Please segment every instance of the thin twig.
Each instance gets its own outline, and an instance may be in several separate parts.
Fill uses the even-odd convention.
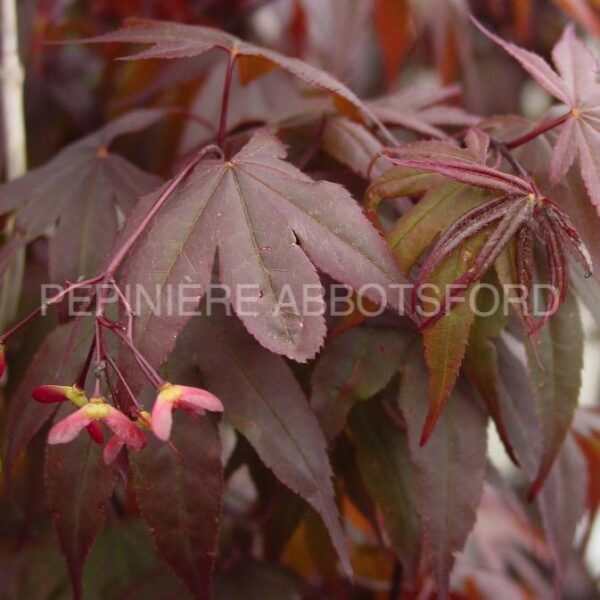
[[[225,77],[222,100],[219,128],[217,138],[217,144],[223,151],[224,147],[227,129],[227,120],[230,94],[234,67],[237,55],[237,53],[231,50],[229,57]]]

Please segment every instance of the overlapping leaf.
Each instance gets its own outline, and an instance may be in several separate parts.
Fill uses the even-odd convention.
[[[209,317],[202,317],[193,322],[186,334],[187,339],[194,340],[192,347],[199,366],[208,380],[209,388],[219,396],[225,407],[225,416],[250,442],[262,460],[284,484],[307,501],[323,519],[345,572],[351,572],[343,531],[340,525],[331,478],[332,474],[326,450],[326,440],[310,407],[291,371],[282,359],[258,346],[235,319],[220,313]]]
[[[417,578],[421,555],[421,533],[417,510],[413,475],[406,435],[397,428],[383,409],[375,401],[355,407],[349,422],[352,439],[357,451],[357,458],[361,473],[370,494],[382,511],[386,531],[403,566],[403,588],[407,593],[413,591]]]
[[[557,590],[562,590],[566,569],[572,556],[573,546],[577,527],[584,513],[586,502],[586,494],[588,483],[588,476],[584,455],[572,438],[568,437],[559,452],[548,478],[547,482],[539,496],[538,502],[546,534],[552,552],[555,568],[554,579]]]
[[[453,126],[464,127],[474,125],[479,119],[459,107],[442,104],[448,100],[460,95],[460,87],[456,85],[446,87],[434,86],[414,86],[369,102],[369,106],[382,122],[414,131],[422,135],[437,138],[446,138],[447,134],[439,126]]]
[[[210,583],[214,566],[221,509],[221,499],[223,484],[220,444],[216,425],[208,418],[199,421],[189,415],[177,413],[175,419],[171,444],[163,444],[150,435],[147,447],[141,452],[130,455],[137,501],[143,518],[151,530],[154,540],[163,559],[184,582],[197,598],[209,598]]]
[[[398,220],[388,233],[388,243],[405,273],[409,275],[425,251],[448,225],[485,200],[486,196],[482,190],[463,184],[459,184],[433,176],[419,177],[414,170],[401,167],[387,172],[380,180],[370,187],[369,196],[384,195],[391,197],[398,195],[422,196],[417,203]],[[423,432],[423,443],[427,440],[444,405],[456,381],[463,360],[474,315],[469,303],[465,302],[424,331],[426,359],[431,374],[430,387],[431,412]],[[444,293],[439,293],[468,270],[473,257],[484,241],[486,235],[480,234],[460,245],[426,280],[426,284],[433,287],[422,292],[437,302],[444,302]],[[419,156],[445,159],[449,157],[461,164],[478,164],[485,157],[486,149],[485,139],[475,133],[468,138],[469,145],[464,149],[448,143],[428,142],[409,144],[405,151]],[[423,307],[427,310],[435,310],[431,304]]]
[[[378,156],[383,148],[381,142],[363,126],[344,117],[338,117],[327,120],[323,134],[322,148],[339,162],[366,179],[375,179],[392,166],[385,156]]]
[[[591,199],[600,213],[600,110],[600,85],[597,80],[598,62],[594,54],[576,37],[574,24],[566,27],[561,38],[554,48],[552,56],[556,71],[540,56],[505,41],[479,26],[487,35],[513,56],[530,75],[545,89],[568,107],[569,114],[562,128],[554,149],[551,166],[551,179],[555,182],[559,181],[568,171],[578,155],[581,172]]]
[[[49,503],[60,544],[66,559],[73,586],[73,594],[76,599],[82,598],[81,580],[83,567],[92,546],[104,524],[106,507],[111,498],[116,481],[116,469],[105,464],[102,457],[102,450],[88,435],[80,435],[72,443],[48,446],[44,473]],[[65,406],[58,412],[58,418],[62,418],[72,411],[71,406]]]
[[[15,223],[16,239],[23,243],[50,232],[56,227],[50,241],[50,268],[53,281],[76,280],[81,276],[91,276],[99,271],[114,240],[119,224],[119,214],[127,214],[140,196],[159,186],[159,178],[141,170],[120,156],[107,151],[114,138],[149,127],[166,113],[161,110],[138,110],[122,116],[98,131],[65,148],[46,164],[0,187],[0,215],[16,211]]]
[[[406,348],[410,341],[410,337],[394,330],[374,327],[352,329],[331,340],[320,357],[311,375],[311,404],[327,437],[332,438],[340,432],[344,425],[347,415],[355,402],[368,399],[384,388],[398,370]]]
[[[576,300],[573,295],[569,294],[565,303],[553,316],[547,327],[540,332],[539,343],[533,340],[528,341],[528,359],[530,375],[539,413],[542,430],[543,448],[536,476],[530,495],[534,495],[540,490],[546,479],[570,428],[578,401],[581,384],[581,371],[583,363],[583,332]]]
[[[428,374],[422,358],[422,349],[416,346],[410,354],[404,370],[399,397],[399,405],[406,421],[409,445],[414,472],[415,490],[423,534],[423,552],[429,568],[436,581],[439,595],[444,598],[448,596],[449,575],[454,559],[454,554],[462,548],[475,522],[477,508],[482,494],[486,462],[486,417],[472,396],[462,389],[453,392],[427,445],[420,447],[421,432],[427,415],[428,405],[424,400],[427,396]]]
[[[501,333],[507,321],[507,316],[503,310],[503,304],[498,287],[492,288],[486,287],[480,291],[477,300],[478,313],[471,328],[465,356],[465,372],[485,403],[507,452],[514,462],[518,464],[518,460],[512,447],[511,440],[504,421],[499,394],[500,379],[498,369],[498,360],[497,351],[494,341]]]
[[[113,32],[84,41],[95,43],[122,42],[145,44],[152,47],[125,58],[130,59],[148,59],[152,58],[173,59],[197,56],[215,48],[236,57],[243,81],[249,81],[275,68],[281,68],[310,85],[321,89],[333,95],[335,104],[344,112],[353,116],[362,115],[385,130],[381,123],[350,89],[327,73],[300,60],[285,56],[277,52],[251,44],[223,31],[208,27],[139,19],[128,21],[128,26]]]
[[[468,291],[466,300],[430,327],[426,328],[423,333],[423,340],[425,351],[425,358],[430,374],[429,392],[430,404],[429,412],[422,431],[421,443],[426,444],[433,431],[439,417],[456,383],[465,354],[470,331],[475,318],[475,314],[472,307],[472,301]],[[485,241],[485,234],[479,234],[461,245],[457,251],[447,259],[428,279],[428,283],[436,286],[427,295],[439,302],[444,302],[445,290],[471,267],[473,258]],[[435,310],[435,303],[433,307],[429,305],[426,310]]]
[[[89,324],[76,321],[58,327],[47,336],[35,354],[17,389],[11,396],[5,422],[10,433],[5,452],[4,467],[7,477],[11,472],[12,468],[19,455],[26,447],[34,436],[52,416],[56,409],[56,405],[34,402],[31,396],[32,390],[39,385],[55,383],[63,385],[70,385],[75,382],[80,368],[84,361],[93,335]]]
[[[220,280],[231,292],[231,303],[249,331],[268,349],[301,361],[311,358],[321,345],[325,331],[324,318],[320,313],[323,303],[316,266],[336,279],[358,289],[365,285],[371,286],[364,294],[381,301],[375,284],[387,292],[390,303],[400,309],[398,292],[392,288],[402,277],[384,241],[364,216],[352,197],[341,186],[325,182],[315,182],[283,159],[284,147],[267,132],[258,132],[232,160],[206,160],[199,164],[169,200],[136,246],[124,269],[122,282],[140,285],[152,295],[159,294],[159,312],[145,305],[136,320],[136,344],[153,364],[162,365],[187,318],[173,309],[173,295],[187,285],[200,286],[184,294],[189,298],[203,295],[210,281],[215,250],[219,249]]]

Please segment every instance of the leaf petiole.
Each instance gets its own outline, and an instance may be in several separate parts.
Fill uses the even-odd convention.
[[[504,146],[510,150],[517,148],[545,133],[561,125],[571,117],[572,114],[570,110],[569,112],[562,115],[550,121],[541,124],[537,127],[529,132],[510,141],[504,142]]]

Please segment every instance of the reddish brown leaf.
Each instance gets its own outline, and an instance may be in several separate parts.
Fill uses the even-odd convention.
[[[0,186],[0,214],[16,211],[15,224],[18,239],[28,242],[56,227],[50,241],[50,269],[53,281],[75,280],[96,274],[101,268],[114,241],[118,225],[118,213],[128,213],[140,196],[159,186],[160,178],[140,170],[121,156],[108,152],[108,146],[119,136],[146,128],[165,115],[163,110],[140,110],[126,114],[94,133],[65,148],[45,165],[31,171],[22,177]]]
[[[410,335],[384,328],[369,327],[352,329],[332,339],[326,346],[312,372],[311,379],[311,404],[327,437],[331,439],[342,430],[348,413],[356,402],[370,398],[382,390],[399,370],[402,358],[411,339]]]
[[[193,57],[211,50],[216,49],[251,60],[253,75],[263,74],[268,71],[267,65],[281,68],[310,85],[321,89],[333,95],[334,99],[339,99],[338,108],[347,106],[353,117],[357,113],[376,123],[384,131],[386,131],[382,124],[350,89],[327,73],[300,60],[285,56],[277,52],[245,42],[228,33],[210,27],[186,25],[176,23],[137,19],[128,22],[128,26],[117,31],[83,41],[90,43],[100,43],[121,42],[145,44],[152,47],[124,58],[129,59],[143,59],[158,58],[169,59]],[[260,63],[260,67],[256,67],[256,61]]]
[[[447,134],[438,127],[443,126],[465,127],[475,125],[479,119],[475,116],[458,107],[442,104],[447,100],[460,95],[460,87],[456,85],[446,87],[432,86],[414,86],[369,102],[372,111],[386,124],[405,128],[416,132],[422,135],[435,138],[447,138]]]
[[[527,345],[529,370],[533,389],[537,403],[542,430],[543,442],[535,480],[530,491],[531,498],[542,488],[569,430],[578,400],[581,383],[581,372],[583,361],[583,332],[576,300],[570,293],[566,301],[558,311],[554,314],[547,327],[540,332],[539,341],[530,340]]]
[[[210,280],[215,249],[219,248],[220,280],[232,291],[230,301],[248,329],[266,348],[299,361],[305,361],[315,355],[323,340],[325,329],[324,320],[318,309],[323,303],[316,266],[333,277],[358,289],[367,284],[371,286],[363,295],[380,301],[374,283],[389,291],[390,304],[400,309],[399,294],[393,288],[402,277],[384,241],[367,220],[351,196],[339,185],[314,181],[284,160],[284,147],[265,131],[255,134],[249,143],[229,161],[207,160],[201,162],[173,195],[135,247],[123,270],[122,283],[140,285],[154,297],[158,291],[160,312],[154,316],[150,306],[144,306],[136,320],[135,336],[138,347],[152,364],[161,365],[172,348],[177,334],[189,318],[173,316],[173,292],[178,284],[195,285],[195,293],[186,292],[189,296],[202,297]],[[143,204],[132,216],[133,223],[146,209]],[[184,299],[190,309],[193,302]]]
[[[203,599],[210,597],[211,576],[214,566],[223,487],[222,467],[220,455],[221,448],[216,426],[210,418],[194,419],[190,415],[179,412],[174,415],[174,425],[170,444],[165,444],[152,437],[144,451],[130,454],[137,500],[143,518],[149,527],[162,558],[191,591],[196,598]]]
[[[34,401],[31,394],[38,385],[54,383],[68,385],[74,383],[92,340],[92,331],[88,324],[78,321],[59,327],[49,334],[34,356],[16,391],[11,397],[6,418],[7,430],[9,432],[4,465],[7,475],[9,475],[18,456],[27,446],[33,437],[51,417],[58,406],[51,404],[42,404]]]
[[[352,439],[357,452],[357,459],[361,473],[370,494],[382,511],[385,527],[395,551],[404,568],[402,586],[406,595],[415,593],[421,556],[421,530],[417,510],[417,501],[413,469],[411,464],[406,433],[399,430],[377,402],[370,402],[355,409],[351,415],[349,425]]]
[[[194,354],[211,390],[219,396],[225,407],[224,415],[248,440],[263,461],[283,484],[302,497],[317,511],[326,526],[344,571],[349,574],[351,570],[345,538],[334,499],[331,469],[327,455],[325,438],[296,379],[281,357],[276,356],[257,345],[236,320],[221,313],[210,317],[203,317],[194,322],[186,333],[187,340],[198,340]]]
[[[101,449],[87,435],[81,434],[72,443],[48,446],[44,473],[49,504],[62,551],[65,555],[73,586],[73,594],[76,599],[82,598],[81,580],[83,567],[93,544],[104,525],[106,507],[111,498],[116,481],[116,470],[103,462]],[[66,405],[58,412],[57,420],[63,418],[73,409]]]
[[[392,166],[387,157],[379,155],[383,147],[381,143],[363,126],[343,117],[338,117],[327,120],[323,134],[322,145],[324,150],[332,156],[339,162],[366,179],[375,179]]]
[[[427,445],[420,447],[420,439],[428,408],[428,373],[422,358],[422,349],[416,346],[410,354],[404,370],[399,396],[399,404],[406,421],[409,445],[414,472],[415,490],[423,534],[422,541],[425,560],[437,585],[438,594],[442,597],[448,597],[449,576],[456,552],[461,550],[475,522],[477,508],[482,494],[486,462],[486,417],[471,394],[464,389],[456,390],[451,396]]]
[[[565,572],[572,556],[576,530],[585,510],[588,473],[586,467],[585,457],[573,439],[569,437],[565,441],[550,472],[546,483],[538,498],[538,502],[547,539],[553,556],[555,569],[554,578],[556,591],[563,590]]]
[[[517,60],[526,71],[545,89],[568,107],[569,116],[562,128],[554,149],[551,166],[551,181],[558,182],[568,171],[577,155],[580,169],[590,197],[600,215],[600,166],[598,159],[600,152],[600,130],[598,124],[600,112],[600,87],[596,78],[598,63],[596,55],[576,37],[574,25],[570,24],[565,29],[561,38],[554,48],[552,56],[557,71],[553,70],[547,62],[536,54],[504,41],[476,23],[481,30]]]

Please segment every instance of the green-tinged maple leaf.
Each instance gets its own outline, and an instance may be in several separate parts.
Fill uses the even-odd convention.
[[[105,511],[112,495],[116,480],[117,470],[112,466],[107,466],[102,459],[102,449],[88,436],[78,436],[72,443],[48,446],[44,471],[48,500],[61,548],[65,555],[73,586],[73,596],[77,599],[82,598],[81,580],[83,567],[91,548],[102,528],[105,521]],[[71,411],[70,406],[65,406],[58,413],[58,420]]]
[[[541,57],[532,52],[505,41],[488,31],[477,23],[478,27],[489,37],[515,58],[528,73],[547,91],[568,107],[568,113],[555,145],[551,161],[551,180],[556,183],[563,178],[578,156],[580,169],[590,197],[600,214],[600,114],[600,85],[597,80],[598,60],[591,50],[577,38],[574,24],[568,25],[553,50],[552,56],[556,71]]]
[[[201,317],[191,322],[182,341],[192,352],[212,391],[219,396],[225,407],[224,415],[250,443],[263,461],[281,482],[303,498],[317,511],[326,526],[345,573],[351,572],[345,540],[334,498],[331,469],[326,449],[326,440],[293,373],[281,358],[260,347],[245,331],[237,320],[221,312],[210,317]]]
[[[407,275],[439,234],[451,223],[458,219],[467,211],[483,201],[485,197],[482,191],[467,185],[444,181],[440,184],[431,186],[420,200],[395,223],[387,234],[388,243],[404,272]]]
[[[205,598],[209,596],[212,573],[214,566],[221,510],[221,497],[223,489],[223,481],[218,432],[215,423],[209,418],[199,420],[177,413],[170,443],[165,445],[153,437],[149,437],[148,443],[142,452],[129,454],[134,478],[134,488],[141,515],[149,528],[162,558],[193,593],[194,597]]]
[[[53,281],[75,280],[79,277],[92,276],[100,270],[114,241],[121,215],[128,213],[140,196],[149,192],[160,184],[159,178],[141,170],[122,157],[107,150],[114,139],[122,135],[135,132],[150,126],[165,115],[164,110],[136,110],[115,120],[96,132],[70,145],[61,151],[45,165],[35,169],[20,178],[0,186],[0,215],[15,211],[15,248],[45,234],[51,234],[49,246],[51,274]]]
[[[473,396],[465,388],[456,389],[452,394],[427,445],[420,446],[421,433],[428,413],[428,373],[422,357],[422,349],[415,346],[411,351],[403,372],[399,395],[399,405],[406,422],[417,504],[421,522],[423,552],[427,567],[436,581],[438,592],[441,597],[448,597],[449,574],[453,564],[455,553],[461,550],[475,522],[477,510],[481,497],[486,466],[486,417]]]
[[[423,340],[425,351],[425,359],[430,372],[430,383],[429,387],[430,409],[422,431],[421,443],[425,444],[431,435],[442,411],[456,383],[466,350],[470,332],[475,316],[472,305],[472,287],[465,294],[465,301],[423,331]],[[444,301],[446,290],[456,279],[469,270],[474,257],[485,241],[485,232],[481,232],[457,248],[431,276],[426,283],[434,286],[428,296],[440,302]]]
[[[338,280],[358,290],[365,285],[364,295],[380,302],[375,285],[386,291],[391,305],[400,308],[401,294],[394,287],[402,277],[383,239],[369,222],[348,192],[341,186],[326,182],[316,182],[283,159],[285,152],[281,143],[264,130],[255,134],[245,147],[230,160],[206,160],[200,163],[174,193],[143,235],[124,266],[120,281],[130,285],[139,284],[153,295],[159,291],[159,310],[155,315],[149,306],[144,307],[136,320],[135,343],[153,365],[162,364],[172,348],[176,335],[189,319],[172,315],[172,290],[179,284],[197,285],[196,298],[203,295],[210,282],[215,251],[218,247],[220,281],[231,290],[230,301],[246,327],[267,349],[300,361],[313,357],[322,343],[325,331],[322,294],[316,267]],[[132,215],[132,224],[148,209],[143,203]]]
[[[399,430],[381,406],[375,400],[359,406],[352,411],[349,421],[350,434],[357,453],[357,459],[363,479],[371,496],[382,512],[385,529],[403,567],[403,588],[406,593],[414,592],[417,580],[421,554],[421,530],[417,511],[413,472],[410,458],[406,433]]]
[[[387,328],[366,327],[352,329],[331,340],[326,346],[311,374],[311,404],[327,437],[332,439],[342,430],[348,414],[355,402],[368,399],[376,394],[386,386],[400,367],[402,358],[411,339],[410,335]]]
[[[387,172],[380,180],[371,186],[367,197],[393,196],[398,195],[423,196],[392,227],[387,235],[389,244],[404,272],[408,276],[426,250],[445,229],[469,210],[485,201],[487,195],[483,190],[434,176],[420,177],[415,171],[401,167]],[[449,394],[453,389],[465,353],[469,333],[474,317],[467,292],[467,301],[447,314],[437,322],[424,330],[426,360],[431,373],[430,391],[431,411],[423,436],[424,443],[430,434]],[[444,301],[446,287],[453,283],[470,268],[473,258],[485,240],[486,232],[480,232],[457,247],[423,283],[431,287],[426,292],[427,296],[440,302]],[[469,139],[469,147],[463,149],[448,143],[420,143],[410,144],[411,150],[422,156],[451,156],[463,162],[479,163],[485,154],[486,143],[475,133]],[[427,302],[422,308],[429,310],[433,307]]]
[[[151,45],[146,49],[125,58],[130,59],[144,59],[159,58],[166,59],[187,58],[200,55],[211,50],[216,49],[236,57],[242,81],[248,82],[276,68],[281,68],[308,84],[333,95],[334,102],[342,111],[353,117],[360,115],[375,123],[385,132],[385,128],[365,104],[346,86],[327,73],[298,59],[285,56],[277,52],[251,44],[221,30],[203,26],[186,25],[170,22],[139,19],[131,19],[127,26],[119,30],[83,41],[90,43],[99,43],[122,42]]]

